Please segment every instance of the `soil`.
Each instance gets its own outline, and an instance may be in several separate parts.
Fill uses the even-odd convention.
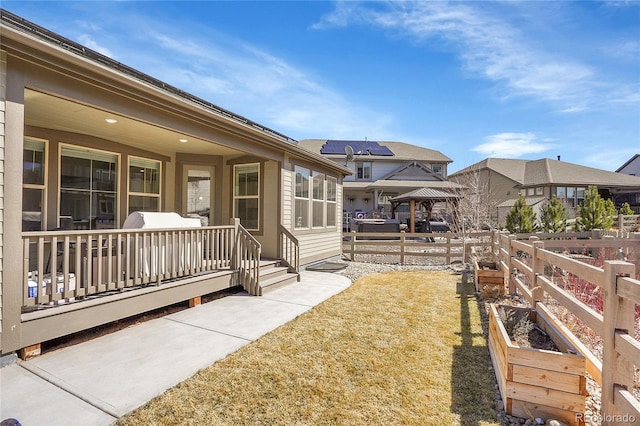
[[[500,306],[499,313],[510,339],[522,347],[528,347],[536,349],[555,351],[559,352],[559,350],[549,335],[536,324],[529,319],[529,311],[525,309],[513,309],[507,306]]]
[[[150,320],[163,317],[183,310],[188,309],[188,301],[187,301],[161,308],[141,314],[119,320],[76,333],[41,343],[41,354],[54,351],[63,348],[84,342],[121,330],[143,323]],[[237,287],[220,291],[201,296],[201,303],[205,303],[241,292],[243,288]]]

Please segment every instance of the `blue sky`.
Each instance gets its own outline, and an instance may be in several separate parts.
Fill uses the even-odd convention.
[[[198,1],[33,2],[3,0],[2,7],[35,23],[220,106],[295,138],[358,139],[402,141],[441,151],[453,160],[449,173],[489,157],[536,159],[561,155],[562,160],[608,170],[615,170],[640,151],[640,2],[550,1],[520,2],[458,2]]]

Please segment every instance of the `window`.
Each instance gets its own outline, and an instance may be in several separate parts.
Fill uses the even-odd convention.
[[[324,193],[324,175],[313,171],[312,180],[313,178],[313,199],[312,222],[312,227],[323,227],[324,225],[325,212],[324,211],[325,200]]]
[[[567,204],[570,206],[575,207],[576,189],[575,187],[567,187]]]
[[[371,180],[371,176],[372,164],[371,162],[359,162],[361,163],[356,163],[356,179],[359,180]]]
[[[260,164],[254,164],[234,165],[234,216],[240,218],[241,223],[247,230],[259,230],[259,172]]]
[[[156,212],[160,210],[160,187],[161,165],[160,161],[146,159],[134,157],[129,157],[129,183],[128,206],[128,214],[137,211],[149,211]]]
[[[578,187],[576,192],[577,194],[577,205],[583,203],[584,201],[586,188],[584,187]]]
[[[46,142],[32,139],[25,139],[23,146],[23,189],[22,210],[23,214],[22,225],[22,231],[36,231],[44,229],[45,207],[44,199],[46,186]]]
[[[530,195],[534,195],[534,188],[528,188],[527,191],[527,195],[532,196]]]
[[[544,188],[542,187],[536,187],[535,190],[536,195],[543,195],[544,193]]]
[[[332,227],[336,226],[337,200],[337,178],[328,176],[326,178],[326,198],[327,202],[326,207],[326,227]]]
[[[60,168],[60,218],[61,224],[68,220],[72,221],[76,229],[88,229],[115,228],[117,215],[118,154],[67,145],[61,145]]]
[[[566,187],[557,187],[556,190],[556,195],[559,200],[564,202],[566,198]]]
[[[294,228],[298,229],[303,228],[309,228],[309,183],[310,171],[307,169],[295,167],[295,221]]]
[[[437,174],[442,176],[443,168],[442,164],[432,164],[431,167],[432,171]]]

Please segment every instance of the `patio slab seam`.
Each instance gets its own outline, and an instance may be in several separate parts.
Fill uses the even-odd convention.
[[[116,420],[121,416],[117,411],[116,407],[104,401],[98,397],[89,394],[85,391],[82,391],[64,380],[34,365],[24,362],[18,363],[18,365],[41,379],[46,381],[57,387],[59,389],[73,396],[98,409],[112,417]]]

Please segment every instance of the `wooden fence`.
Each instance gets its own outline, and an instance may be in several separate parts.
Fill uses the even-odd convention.
[[[463,235],[452,233],[407,233],[352,232],[343,234],[343,255],[348,257],[352,261],[362,260],[364,256],[378,255],[396,258],[400,264],[405,265],[410,258],[420,258],[443,259],[442,263],[451,264],[455,259],[467,263],[475,249],[490,247],[491,232],[480,232]]]
[[[507,277],[510,294],[518,290],[532,306],[545,303],[546,297],[551,298],[571,312],[580,321],[601,337],[603,342],[602,362],[565,327],[560,328],[566,333],[565,337],[573,342],[587,359],[587,371],[602,386],[601,424],[618,424],[626,419],[632,422],[640,422],[640,403],[633,394],[635,368],[640,368],[640,342],[634,338],[636,305],[640,305],[640,282],[636,277],[635,265],[621,260],[603,260],[602,268],[584,261],[595,257],[582,254],[586,249],[597,255],[609,249],[609,256],[623,256],[637,249],[636,256],[640,254],[640,239],[558,239],[542,240],[535,235],[524,241],[513,235],[501,234],[493,240],[495,257]],[[604,299],[601,311],[580,300],[567,290],[564,284],[568,277],[581,280],[601,289]]]

